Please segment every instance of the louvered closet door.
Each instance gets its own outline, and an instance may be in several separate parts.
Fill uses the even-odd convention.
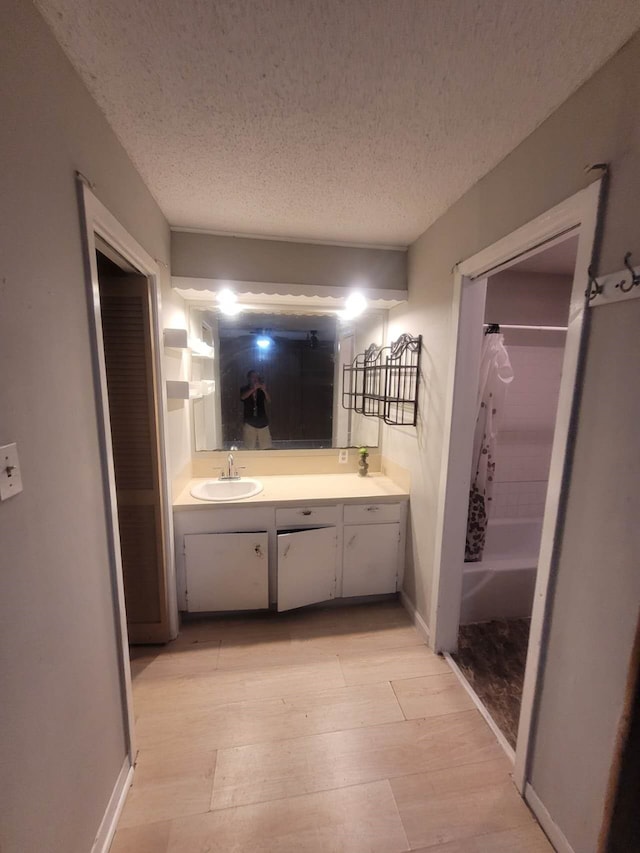
[[[159,456],[159,446],[155,392],[152,325],[149,286],[146,278],[135,274],[121,277],[100,276],[100,301],[117,497],[119,526],[129,638],[132,643],[161,642],[169,640]]]

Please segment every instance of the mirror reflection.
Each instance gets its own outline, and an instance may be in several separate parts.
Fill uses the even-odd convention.
[[[238,448],[255,450],[278,449],[308,449],[355,446],[378,446],[379,421],[345,410],[341,404],[342,366],[372,343],[382,344],[384,331],[384,312],[372,311],[345,323],[334,313],[295,313],[291,311],[247,310],[230,317],[214,309],[193,306],[190,311],[191,385],[194,440],[196,451]]]

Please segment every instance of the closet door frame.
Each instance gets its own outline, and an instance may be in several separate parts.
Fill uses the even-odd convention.
[[[578,236],[578,248],[571,295],[569,317],[537,576],[516,752],[510,756],[514,763],[514,781],[522,794],[526,786],[533,717],[540,679],[542,648],[546,637],[547,599],[557,563],[557,548],[561,540],[562,510],[566,496],[573,445],[571,431],[577,412],[580,373],[583,363],[588,321],[586,296],[600,210],[602,179],[597,181],[494,244],[456,265],[454,275],[450,365],[445,412],[443,459],[441,472],[435,549],[430,642],[436,652],[449,653],[457,649],[467,517],[468,498],[480,357],[488,277],[520,261],[572,236]]]
[[[128,637],[118,519],[114,462],[111,438],[108,395],[100,309],[100,296],[96,256],[97,242],[101,241],[112,249],[148,280],[150,293],[152,332],[155,339],[154,356],[155,392],[160,464],[159,477],[162,506],[165,554],[165,585],[170,637],[178,636],[178,613],[175,574],[170,482],[167,464],[167,435],[166,420],[167,402],[160,332],[161,304],[159,264],[148,254],[99,200],[83,177],[77,174],[77,183],[85,257],[85,266],[96,400],[98,414],[103,483],[107,513],[110,559],[121,678],[126,744],[130,767],[134,767],[136,752],[133,702]]]

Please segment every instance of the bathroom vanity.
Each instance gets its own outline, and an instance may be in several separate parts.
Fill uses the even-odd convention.
[[[173,504],[179,609],[194,612],[265,609],[271,606],[283,611],[336,598],[346,598],[393,593],[400,589],[404,564],[406,522],[408,493],[380,473],[362,479],[355,474],[333,475],[260,476],[264,488],[259,494],[240,501],[210,503],[191,496],[191,490],[196,481],[191,481]]]

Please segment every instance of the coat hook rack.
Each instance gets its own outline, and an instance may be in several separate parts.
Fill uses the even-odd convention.
[[[591,265],[588,269],[589,282],[587,290],[585,294],[589,301],[590,302],[598,295],[603,292],[603,287],[597,280],[593,273]]]
[[[631,275],[630,285],[625,288],[621,282],[615,286],[619,287],[622,292],[627,293],[635,286],[640,285],[640,273],[637,273],[631,265],[630,260],[632,253],[627,251],[624,258],[624,265],[629,271]]]
[[[590,267],[588,272],[589,280],[585,295],[590,306],[594,307],[598,305],[640,297],[640,267],[633,267],[631,263],[632,251],[625,254],[623,261],[624,268],[618,272],[597,278]]]

